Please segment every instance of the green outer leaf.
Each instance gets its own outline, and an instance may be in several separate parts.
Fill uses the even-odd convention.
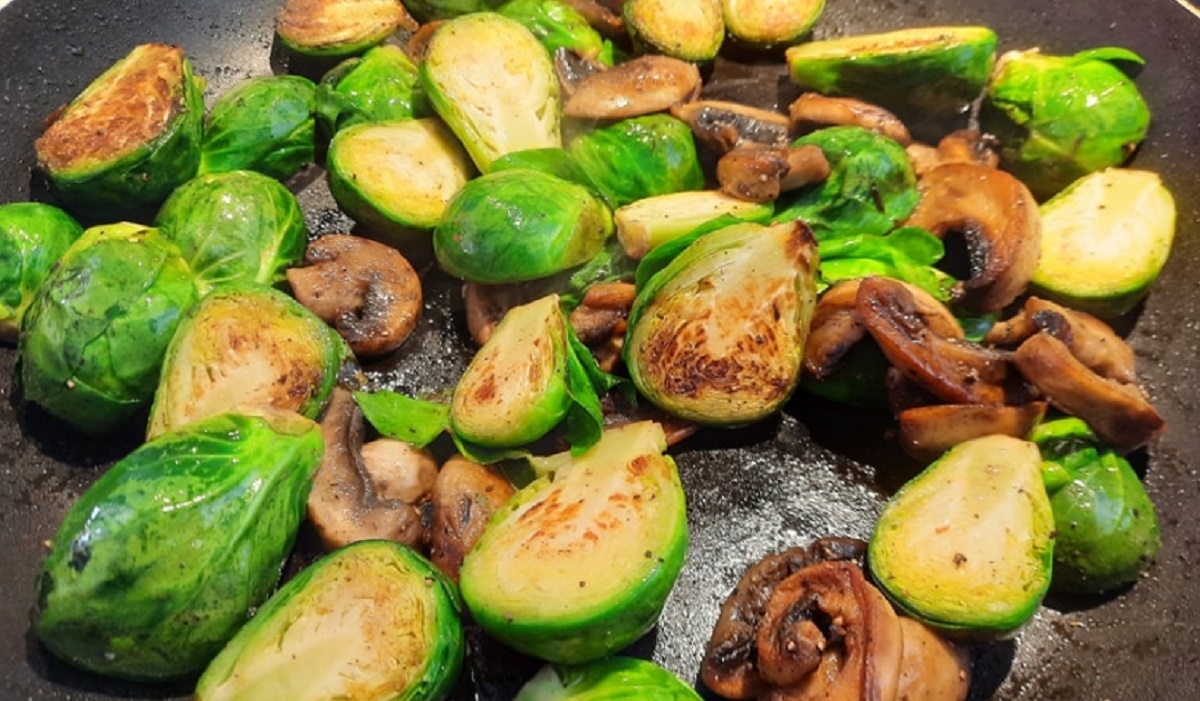
[[[167,346],[178,324],[198,298],[193,276],[174,245],[155,229],[124,223],[88,229],[69,249],[36,294],[24,318],[19,345],[20,371],[26,398],[84,432],[97,435],[115,430],[151,400]]]
[[[369,50],[363,56],[347,59],[326,73],[316,88],[314,110],[318,123],[326,135],[331,136],[341,129],[358,123],[369,122],[395,121],[430,116],[432,111],[420,86],[417,68],[400,47],[385,43]]]
[[[201,147],[200,173],[218,173],[239,170],[252,170],[285,181],[315,159],[315,121],[314,116],[316,87],[310,79],[298,75],[257,76],[240,82],[220,96],[210,110]]]
[[[630,657],[616,656],[581,665],[547,665],[541,668],[535,676],[520,689],[513,701],[617,701],[625,699],[635,699],[649,701],[699,701],[701,697],[696,691],[670,672],[651,661]]]
[[[409,443],[418,448],[425,448],[448,429],[450,409],[447,403],[412,398],[391,390],[380,390],[373,392],[355,392],[354,397],[365,418],[381,435]]]
[[[533,169],[588,187],[592,187],[591,183],[570,154],[562,147],[547,147],[510,152],[499,157],[492,162],[491,173],[515,169]]]
[[[404,4],[412,15],[423,23],[439,19],[448,19],[470,13],[494,10],[504,4],[505,0],[405,0]]]
[[[552,55],[559,48],[569,49],[584,57],[609,66],[613,65],[612,45],[604,40],[599,33],[574,7],[559,0],[510,0],[497,7],[498,13],[520,23],[532,32]]]
[[[228,414],[207,419],[147,443],[111,467],[69,510],[52,542],[39,582],[34,629],[52,652],[74,665],[105,675],[141,680],[177,679],[199,672],[273,589],[304,515],[311,481],[323,451],[319,426],[290,413],[267,418]]]
[[[68,214],[55,206],[34,202],[14,202],[0,205],[0,340],[15,341],[23,315],[37,289],[49,274],[50,270],[75,240],[82,236],[83,228]]]
[[[286,187],[266,175],[251,171],[232,171],[197,176],[174,191],[160,209],[155,222],[165,236],[178,245],[183,256],[196,275],[197,283],[203,293],[220,284],[255,283],[270,285],[283,280],[285,269],[299,264],[303,259],[309,233],[298,199]]]
[[[651,196],[703,189],[706,179],[699,163],[693,134],[686,123],[670,115],[661,113],[630,118],[584,133],[573,140],[566,150],[610,206],[614,208]]]
[[[949,301],[955,280],[933,266],[945,255],[941,240],[924,230],[916,227],[903,227],[884,235],[859,234],[827,238],[819,242],[821,281],[828,286],[842,280],[877,275],[895,278],[917,285],[942,301]]]

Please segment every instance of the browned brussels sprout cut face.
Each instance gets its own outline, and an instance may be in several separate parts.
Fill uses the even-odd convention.
[[[626,28],[636,43],[651,53],[658,53],[687,61],[700,62],[710,61],[716,57],[725,37],[725,26],[722,13],[721,0],[628,0],[624,3],[623,12]]]
[[[301,55],[331,58],[342,58],[361,53],[376,45],[401,28],[415,30],[417,25],[404,6],[396,0],[286,0],[276,22],[277,35],[286,47]]]
[[[721,0],[725,25],[731,37],[752,46],[766,47],[788,45],[800,40],[819,18],[825,6],[825,0]]]

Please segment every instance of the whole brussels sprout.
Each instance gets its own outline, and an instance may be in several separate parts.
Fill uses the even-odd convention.
[[[622,120],[581,135],[570,143],[568,151],[580,168],[612,208],[616,208],[649,197],[683,191],[699,190],[705,186],[705,177],[700,165],[692,132],[686,123],[667,114],[653,114]]]
[[[508,153],[494,160],[491,167],[491,172],[516,169],[530,169],[540,171],[568,181],[591,187],[591,182],[575,160],[566,150],[560,147],[546,147],[548,148],[529,149]]]
[[[86,433],[98,435],[113,431],[144,408],[152,397],[167,346],[178,324],[198,298],[194,276],[175,245],[157,230],[128,222],[90,228],[71,246],[36,293],[23,319],[18,347],[21,379],[26,399]]]
[[[432,111],[420,89],[417,67],[402,49],[389,43],[371,49],[361,56],[348,59],[327,72],[316,89],[315,109],[317,119],[325,134],[332,135],[344,127],[365,122],[397,121],[426,116]]]
[[[303,259],[308,233],[303,213],[295,196],[279,182],[265,175],[251,171],[232,171],[198,176],[180,187],[164,203],[156,218],[156,225],[164,235],[176,244],[195,275],[201,294],[220,284],[248,282],[273,284],[282,280],[284,270]]]
[[[546,277],[586,262],[599,252],[614,229],[611,211],[587,188],[538,171],[515,169],[485,175],[468,182],[450,203],[441,222],[434,231],[434,250],[441,268],[453,276],[477,282],[496,283],[526,281]]]
[[[181,48],[162,44],[145,44],[136,47],[86,87],[48,127],[35,144],[38,165],[61,202],[78,216],[113,219],[138,214],[142,208],[158,206],[176,187],[194,176],[199,166],[204,111],[202,79],[193,76],[191,65]]]
[[[545,665],[519,691],[514,701],[618,701],[623,699],[653,701],[698,701],[702,698],[696,691],[670,672],[651,661],[630,657],[616,656],[580,665]]]
[[[587,59],[609,66],[613,65],[613,48],[588,21],[582,14],[572,6],[559,0],[508,0],[495,11],[520,23],[532,32],[552,54],[559,48],[566,48]]]
[[[436,701],[445,697],[455,683],[462,660],[464,647],[458,595],[454,585],[427,560],[400,544],[382,539],[357,542],[323,557],[284,585],[255,614],[204,671],[196,688],[196,701],[269,701],[285,698],[291,701],[326,701],[330,699],[385,699],[399,701]]]
[[[1022,180],[1039,199],[1048,198],[1082,176],[1127,161],[1147,133],[1150,111],[1133,81],[1118,68],[1113,62],[1144,63],[1139,56],[1122,48],[1103,48],[1081,52],[1069,57],[1046,55],[1036,50],[1006,53],[1000,58],[986,91],[980,116],[982,128],[1000,139],[1002,166]]]
[[[561,146],[560,86],[550,56],[535,36],[520,23],[493,12],[479,12],[449,20],[439,27],[430,39],[424,59],[419,68],[421,83],[434,109],[458,137],[481,172],[487,173],[496,158],[512,151]]]
[[[218,415],[150,441],[111,467],[69,510],[53,540],[38,582],[34,628],[40,640],[56,655],[74,665],[104,675],[139,680],[177,679],[198,673],[246,621],[252,610],[270,595],[304,516],[311,480],[323,453],[320,429],[314,422],[287,411],[262,416]]]
[[[200,173],[218,173],[239,170],[252,170],[285,181],[315,159],[315,120],[314,115],[316,87],[308,78],[296,75],[254,77],[240,82],[221,95],[210,109],[201,147]]]
[[[22,317],[36,290],[41,285],[53,266],[84,230],[67,212],[51,205],[32,202],[16,202],[0,205],[0,341],[16,342]]]

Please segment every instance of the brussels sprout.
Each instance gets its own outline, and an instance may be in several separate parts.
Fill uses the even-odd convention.
[[[289,50],[301,55],[322,58],[344,58],[361,53],[378,44],[401,28],[416,30],[418,26],[406,9],[405,5],[395,0],[286,0],[276,22],[276,35]]]
[[[545,665],[519,691],[514,701],[614,701],[620,699],[635,699],[649,701],[699,701],[699,694],[670,672],[650,661],[636,658],[617,656],[581,665]]]
[[[886,108],[911,121],[957,115],[979,96],[995,62],[997,35],[988,27],[924,27],[898,30],[877,34],[842,37],[799,44],[787,49],[786,58],[792,78],[800,87],[825,94],[856,97]]]
[[[39,638],[54,654],[76,666],[105,675],[142,680],[175,679],[198,673],[234,634],[275,585],[304,515],[311,478],[321,458],[322,440],[318,425],[287,411],[264,416],[218,415],[147,443],[111,467],[68,511],[53,541],[38,582],[34,627]]]
[[[568,151],[591,182],[611,206],[615,208],[647,197],[704,188],[705,178],[698,160],[695,143],[691,130],[686,123],[667,114],[653,114],[624,120],[580,135],[569,144]]]
[[[706,62],[715,58],[723,42],[725,29],[720,0],[626,0],[623,5],[623,15],[626,27],[635,44],[647,52],[658,53],[687,61]]]
[[[567,338],[566,321],[560,309],[558,295],[550,295],[509,310],[480,350],[456,385],[451,401],[450,426],[458,437],[484,446],[503,447],[526,444],[544,435],[565,417],[568,407],[566,374],[567,364]]]
[[[316,87],[310,79],[296,75],[252,77],[239,83],[220,96],[210,109],[201,146],[200,173],[218,173],[239,170],[252,170],[285,181],[315,159],[315,122],[314,115]]]
[[[1102,317],[1111,318],[1128,312],[1145,297],[1166,263],[1175,235],[1176,208],[1173,198],[1157,174],[1147,171],[1112,168],[1083,177],[1041,207],[1041,253],[1030,281],[1037,294]]]
[[[794,43],[810,30],[820,16],[825,6],[825,0],[722,0],[722,9],[725,26],[730,36],[751,46],[764,47],[787,45]]]
[[[424,60],[419,67],[421,83],[434,109],[458,137],[481,172],[488,173],[493,160],[504,154],[520,150],[561,146],[560,86],[550,56],[531,32],[519,23],[495,13],[480,12],[449,20],[437,29],[429,42]]]
[[[169,340],[182,318],[198,298],[194,277],[176,246],[155,229],[127,223],[89,228],[67,251],[34,296],[23,319],[18,349],[25,398],[86,433],[100,435],[116,429],[150,402]]]
[[[644,198],[616,209],[614,213],[614,222],[617,236],[627,255],[638,260],[662,244],[678,239],[706,223],[725,216],[730,216],[747,221],[766,223],[775,212],[771,203],[758,203],[740,199],[715,190],[694,190],[667,194]]]
[[[452,275],[473,281],[490,283],[517,282],[542,278],[584,263],[597,253],[613,231],[612,212],[587,188],[538,171],[514,169],[485,175],[468,182],[450,203],[441,222],[434,230],[434,250],[441,268]]]
[[[400,121],[429,115],[430,109],[420,88],[417,67],[401,48],[390,44],[386,44],[369,49],[363,56],[347,59],[327,72],[316,89],[315,100],[316,117],[327,135],[331,135],[345,127],[364,122]]]
[[[335,383],[342,361],[349,356],[348,349],[332,329],[292,298],[270,287],[250,285],[223,287],[207,295],[180,324],[167,349],[146,432],[149,439],[206,416],[236,410],[251,413],[263,406],[293,411],[314,419],[323,407]]]
[[[376,699],[392,701],[434,701],[445,697],[455,682],[463,657],[463,637],[459,614],[460,604],[453,584],[424,558],[395,541],[369,540],[352,544],[323,557],[291,580],[273,595],[209,665],[197,684],[196,701],[325,701],[329,699]]]
[[[330,190],[340,207],[377,238],[400,249],[417,236],[415,231],[432,228],[440,223],[449,205],[474,174],[472,163],[453,135],[439,120],[428,118],[402,121],[358,124],[339,131],[331,142],[327,159],[327,173]]]
[[[599,442],[581,456],[557,455],[554,478],[541,477],[519,491],[494,515],[479,541],[466,557],[460,575],[462,596],[475,621],[489,634],[516,649],[555,662],[574,664],[600,659],[629,645],[653,626],[682,567],[688,539],[684,495],[673,460],[664,453],[667,441],[661,427],[655,422],[642,422],[606,430]]]
[[[139,213],[141,208],[158,206],[176,187],[194,176],[199,164],[204,112],[202,80],[193,76],[191,65],[181,48],[160,44],[141,44],[94,80],[48,127],[35,144],[38,165],[65,206],[80,215],[85,211],[89,217],[114,219]]]
[[[560,48],[566,48],[587,59],[609,66],[613,65],[613,49],[611,44],[605,41],[582,14],[572,6],[559,0],[509,0],[497,9],[498,13],[520,23],[533,33],[551,53]]]
[[[674,415],[703,424],[720,425],[744,424],[764,418],[785,403],[799,381],[803,350],[816,301],[816,245],[807,229],[797,221],[768,227],[752,223],[737,223],[701,237],[643,285],[631,310],[624,351],[630,377],[639,390],[656,406]]]
[[[0,205],[0,341],[16,342],[22,317],[35,292],[45,279],[54,265],[73,242],[79,238],[83,229],[72,217],[60,209],[51,205],[31,202],[17,202]]]
[[[1030,436],[1039,446],[1043,459],[1044,482],[1047,467],[1063,475],[1063,483],[1051,489],[1050,504],[1054,513],[1055,527],[1054,567],[1051,586],[1058,590],[1076,593],[1099,594],[1134,583],[1149,567],[1161,548],[1161,538],[1156,510],[1141,481],[1128,462],[1112,449],[1098,445],[1096,437],[1084,423],[1073,417],[1048,422],[1037,427]],[[1082,431],[1071,431],[1077,425]]]
[[[1126,162],[1147,133],[1150,115],[1146,104],[1134,83],[1113,62],[1143,63],[1141,57],[1124,49],[1108,48],[1081,52],[1069,57],[1045,55],[1036,50],[1006,53],[997,64],[985,94],[980,117],[982,128],[1000,139],[1002,166],[1022,180],[1039,199],[1048,198],[1085,174]]]
[[[810,225],[819,240],[855,234],[884,235],[912,213],[920,199],[914,172],[904,149],[898,143],[862,127],[848,126],[821,129],[796,140],[794,146],[813,144],[822,149],[832,169],[829,177],[818,185],[795,191],[782,197],[776,206],[775,221],[802,220]]]
[[[494,173],[505,170],[522,169],[530,169],[549,174],[568,181],[591,187],[591,182],[569,153],[561,147],[550,147],[517,151],[503,155],[493,161],[490,172]]]
[[[504,4],[507,0],[405,0],[404,4],[413,15],[422,22],[428,22],[441,19],[448,19],[467,14],[494,10]]]
[[[1003,435],[991,435],[958,444],[898,491],[886,504],[869,543],[868,562],[878,587],[904,612],[942,631],[960,635],[985,637],[1012,632],[1034,615],[1049,586],[1054,546],[1054,516],[1041,480],[1040,455],[1035,444]]]
[[[177,245],[194,273],[201,293],[221,284],[245,282],[273,284],[282,280],[284,270],[303,259],[308,233],[303,213],[295,196],[279,182],[265,175],[250,170],[201,175],[178,188],[163,205],[156,218],[156,226]]]
[[[935,267],[944,257],[945,249],[941,239],[923,228],[906,226],[881,236],[861,234],[823,240],[819,245],[821,285],[830,285],[842,280],[878,275],[898,279],[915,285],[942,301],[949,301],[956,280]]]

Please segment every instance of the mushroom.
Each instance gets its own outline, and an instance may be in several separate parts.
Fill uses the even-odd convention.
[[[513,485],[503,475],[488,467],[455,455],[444,463],[434,482],[431,499],[432,511],[432,524],[429,541],[430,560],[445,574],[456,582],[465,556],[479,539],[488,520],[515,492]]]
[[[1030,280],[1040,254],[1041,224],[1037,202],[1026,186],[1006,172],[972,163],[948,163],[932,169],[918,181],[922,199],[905,225],[922,227],[941,237],[952,231],[962,232],[969,254],[970,278],[960,283],[958,303],[971,312],[991,312],[1001,310],[1024,292]]]
[[[376,357],[395,350],[406,340],[415,328],[422,306],[421,281],[415,270],[398,251],[384,244],[355,236],[334,234],[321,237],[309,244],[305,258],[306,266],[287,270],[286,277],[296,299],[339,332],[358,357]]]
[[[1073,355],[1067,344],[1044,330],[1026,339],[1013,354],[1013,361],[1022,374],[1040,390],[1051,404],[1064,412],[1084,420],[1104,442],[1124,454],[1151,442],[1165,430],[1165,421],[1149,402],[1137,386],[1102,377]]]
[[[699,94],[701,83],[699,69],[692,63],[661,55],[645,55],[584,78],[563,105],[563,114],[571,117],[595,119],[620,119],[668,110],[673,105],[693,99]]]
[[[434,20],[420,25],[411,35],[404,47],[404,51],[413,63],[418,65],[424,60],[430,39],[439,27],[444,24],[445,20]]]
[[[811,92],[802,94],[788,106],[792,128],[797,131],[808,131],[815,127],[830,126],[860,126],[892,139],[905,146],[913,142],[908,129],[895,114],[879,106],[849,97],[833,97]]]
[[[755,144],[768,147],[785,148],[791,140],[791,128],[787,117],[776,112],[727,101],[713,100],[696,100],[673,105],[670,110],[672,115],[688,124],[699,142],[708,146],[721,155],[740,145]]]
[[[636,296],[636,286],[627,282],[596,283],[587,289],[580,303],[570,313],[569,320],[579,340],[591,348],[601,368],[606,372],[611,372],[619,361],[624,343],[627,317]]]
[[[568,5],[578,11],[591,26],[603,35],[611,39],[622,39],[627,37],[621,10],[624,3],[611,0],[563,0],[564,4]]]
[[[716,174],[721,191],[733,197],[754,202],[771,202],[778,198],[781,192],[798,188],[811,183],[822,181],[829,176],[830,166],[823,152],[819,147],[811,144],[793,148],[770,148],[758,146],[740,146],[728,152],[717,161]]]
[[[510,309],[530,301],[524,287],[519,284],[488,284],[473,282],[466,282],[463,288],[463,294],[466,320],[469,332],[477,344],[481,346],[487,341],[495,327]]]
[[[553,56],[554,69],[565,98],[569,98],[573,94],[580,83],[587,78],[608,69],[607,66],[565,47],[560,47],[554,51]]]
[[[958,443],[985,435],[1001,434],[1022,438],[1044,417],[1047,406],[1045,402],[1036,401],[1018,406],[963,404],[937,404],[907,408],[897,413],[900,445],[908,455],[921,462],[930,462]]]
[[[919,143],[912,143],[906,146],[906,151],[918,177],[922,176],[938,166],[949,163],[971,163],[991,168],[997,168],[999,164],[998,144],[995,138],[976,129],[961,129],[942,137],[937,147]]]
[[[971,672],[970,658],[966,649],[947,640],[919,621],[901,616],[899,620],[903,643],[900,676],[895,697],[897,701],[964,701],[970,688]]]
[[[387,456],[387,460],[367,462],[363,455],[364,419],[350,391],[339,386],[335,388],[320,425],[325,447],[322,461],[315,475],[307,504],[308,516],[324,546],[330,550],[358,541],[378,538],[392,540],[414,547],[425,539],[421,515],[416,503],[425,499],[413,485],[426,484],[436,466],[428,452],[413,449],[398,455],[394,446],[380,448],[373,458]],[[418,501],[406,501],[414,496]]]

